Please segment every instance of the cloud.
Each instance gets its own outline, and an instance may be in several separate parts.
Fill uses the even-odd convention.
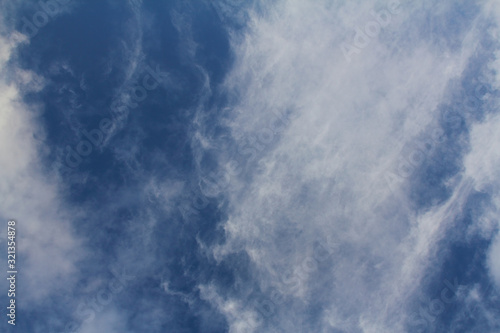
[[[50,170],[39,167],[50,150],[45,141],[45,132],[40,123],[40,109],[23,102],[23,95],[40,87],[40,79],[34,73],[18,69],[14,55],[16,47],[27,40],[24,36],[13,32],[9,37],[4,36],[0,37],[1,50],[0,69],[2,73],[0,99],[1,112],[0,121],[0,195],[4,198],[0,204],[1,218],[6,223],[8,219],[16,220],[17,240],[18,263],[23,291],[19,296],[23,303],[39,302],[59,288],[71,288],[71,282],[77,269],[76,263],[85,253],[81,248],[79,239],[73,234],[71,222],[79,212],[68,207],[64,199],[64,188],[58,176]],[[5,237],[0,242],[5,245]],[[61,283],[54,284],[54,280]]]
[[[401,164],[401,148],[421,137],[432,137],[437,130],[446,135],[440,123],[442,106],[455,82],[460,81],[480,46],[480,37],[488,26],[481,24],[489,18],[472,4],[447,3],[437,8],[430,2],[420,4],[379,2],[328,2],[279,1],[258,12],[250,12],[248,28],[231,36],[235,62],[222,88],[232,97],[218,124],[227,128],[231,136],[209,136],[210,122],[194,136],[194,145],[221,147],[216,154],[223,174],[226,163],[236,161],[243,170],[238,176],[233,176],[222,195],[228,200],[228,218],[223,224],[227,241],[223,244],[213,246],[213,257],[222,262],[228,255],[244,251],[251,260],[253,281],[266,299],[266,291],[273,288],[286,299],[263,324],[275,330],[324,332],[332,330],[355,332],[405,331],[407,323],[407,307],[425,275],[440,261],[438,243],[461,214],[473,187],[469,178],[458,178],[444,199],[419,207],[413,196],[415,177],[403,178],[394,189],[387,185],[386,175]],[[252,311],[253,303],[244,301],[244,291],[211,290],[209,299],[227,316],[232,331],[240,331],[235,313]],[[355,43],[358,28],[377,21],[371,13],[391,12],[389,8],[395,8],[389,23],[347,62],[340,46],[342,42]],[[314,244],[319,241],[335,248],[331,257],[315,272],[300,279],[303,262],[312,255]],[[450,13],[461,9],[470,14],[452,34],[446,25],[429,33],[427,23],[428,17],[450,23]],[[290,124],[280,131],[266,131],[284,113]],[[494,173],[495,160],[480,167]],[[450,179],[446,177],[441,185],[429,186],[429,191],[436,191]],[[443,168],[439,160],[432,168]]]
[[[500,237],[498,233],[500,229],[499,215],[500,207],[500,197],[498,193],[500,186],[500,173],[498,167],[500,163],[500,155],[499,151],[500,141],[500,136],[497,131],[500,127],[500,117],[498,113],[499,104],[492,94],[488,94],[482,98],[487,99],[490,112],[482,122],[474,125],[471,130],[470,139],[470,151],[464,162],[465,166],[465,174],[474,180],[474,185],[477,190],[487,194],[491,197],[491,205],[483,214],[488,223],[484,223],[484,219],[480,220],[478,224],[480,228],[490,233],[496,232],[489,250],[488,259],[488,265],[492,276],[498,288],[500,285]],[[492,87],[498,90],[500,87],[500,52],[497,45],[494,58],[489,65],[493,73],[492,77],[490,78]],[[485,4],[484,9],[488,16],[497,22],[500,22],[500,5],[496,2],[490,1]],[[497,25],[487,31],[493,40],[497,40],[500,35],[500,27]]]
[[[477,190],[491,195],[491,200],[492,204],[488,211],[482,213],[490,220],[496,224],[496,232],[500,227],[498,223],[498,213],[500,210],[500,198],[497,193],[500,187],[500,174],[498,167],[500,160],[500,155],[499,151],[500,143],[500,136],[497,131],[500,127],[500,118],[499,114],[490,115],[481,123],[474,126],[471,132],[471,149],[465,160],[466,173],[474,180],[474,184]],[[489,267],[496,282],[500,287],[500,240],[497,233],[490,248],[489,257]],[[481,225],[481,227],[491,232],[491,228],[489,224]]]
[[[79,331],[81,333],[125,333],[130,332],[127,327],[126,319],[123,314],[118,313],[116,310],[107,310],[99,316],[93,321],[87,324],[84,324]]]
[[[173,35],[181,40],[174,53],[180,56],[179,67],[186,67],[182,93],[186,93],[187,116],[171,112],[168,124],[135,116],[133,88],[146,90],[144,78],[158,68],[147,60],[152,15],[140,0],[131,0],[118,52],[110,54],[106,76],[119,67],[123,80],[111,93],[116,126],[107,140],[113,170],[72,170],[91,199],[68,203],[68,178],[47,166],[47,157],[52,153],[42,121],[41,107],[23,101],[24,95],[42,90],[46,78],[17,66],[16,48],[29,39],[16,33],[0,38],[0,196],[0,218],[18,221],[19,252],[23,258],[23,303],[40,305],[47,299],[64,307],[61,315],[46,322],[56,328],[75,322],[82,332],[128,332],[134,328],[154,330],[169,325],[218,332],[226,323],[228,332],[406,332],[424,327],[440,330],[440,314],[432,314],[432,306],[447,301],[442,292],[449,285],[429,286],[442,272],[453,228],[466,230],[468,240],[478,236],[488,244],[485,273],[500,285],[500,239],[498,235],[500,119],[496,99],[500,72],[498,44],[484,42],[498,39],[499,7],[494,0],[479,3],[426,1],[417,3],[390,1],[287,1],[263,2],[222,1],[212,4],[230,39],[232,66],[219,87],[210,68],[201,65],[206,45],[199,38],[195,7],[180,4],[168,12]],[[469,318],[462,307],[474,307],[484,332],[498,324],[491,304],[495,290],[488,294],[480,283],[452,280],[456,313],[447,312],[456,329]],[[49,74],[65,70],[85,89],[91,89],[91,80],[74,74],[68,61],[52,65]],[[466,226],[467,208],[478,194],[487,201]],[[128,285],[114,293],[115,267],[125,270]],[[421,314],[415,304],[427,296],[427,289],[439,290]],[[463,102],[451,122],[446,111],[456,100]],[[164,73],[159,88],[173,85],[170,73]],[[167,143],[153,140],[153,133],[167,133]],[[95,315],[90,321],[82,317],[82,304]],[[187,127],[192,149],[183,146]],[[100,305],[90,303],[101,297]]]
[[[0,218],[6,223],[0,229],[0,243],[5,248],[7,221],[12,218],[16,221],[19,259],[19,303],[22,310],[31,315],[31,319],[20,323],[21,329],[50,327],[49,331],[76,326],[82,332],[125,332],[128,325],[124,318],[126,314],[117,310],[123,305],[119,300],[126,293],[113,295],[114,302],[95,312],[95,316],[88,322],[79,310],[80,303],[90,307],[87,302],[99,297],[98,291],[109,289],[113,267],[145,268],[147,277],[158,265],[158,256],[152,255],[145,259],[143,252],[136,249],[142,248],[154,253],[165,244],[158,245],[157,223],[173,215],[176,199],[184,189],[184,180],[175,179],[171,174],[166,175],[164,165],[171,163],[169,157],[157,151],[148,154],[155,168],[147,171],[143,163],[138,166],[137,151],[143,151],[138,138],[131,136],[122,140],[122,146],[111,147],[117,164],[134,164],[132,170],[114,170],[113,176],[129,178],[128,186],[118,187],[104,181],[97,181],[94,173],[72,169],[71,175],[60,174],[61,170],[51,167],[50,159],[56,155],[59,142],[54,143],[46,134],[47,114],[54,111],[45,105],[25,102],[25,98],[29,93],[39,97],[51,75],[63,70],[79,80],[68,62],[54,62],[44,77],[34,71],[21,68],[18,48],[30,39],[10,30],[8,35],[0,37],[0,107],[0,194],[3,199],[0,205]],[[117,89],[117,99],[130,93],[129,88],[138,85],[149,91],[170,83],[160,81],[165,78],[157,66],[144,62],[140,12],[135,8],[134,19],[126,25],[125,59],[114,59],[120,68],[125,68],[123,85]],[[96,205],[94,196],[88,200],[73,200],[83,186],[86,190],[95,191],[100,204]],[[166,317],[155,313],[155,327],[161,326]],[[48,310],[58,312],[58,316],[43,317]],[[73,177],[84,178],[81,184],[75,184]],[[137,131],[131,133],[143,132],[141,124],[135,123]],[[1,288],[7,287],[6,279],[2,279]],[[134,308],[134,304],[125,303],[127,307]],[[7,27],[1,27],[0,31],[8,31]],[[90,183],[97,185],[91,189]]]

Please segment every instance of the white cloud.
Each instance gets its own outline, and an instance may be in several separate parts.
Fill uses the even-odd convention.
[[[211,302],[219,311],[225,315],[229,325],[229,333],[251,332],[258,327],[261,322],[259,318],[263,317],[255,312],[257,311],[250,309],[246,309],[244,300],[232,299],[224,299],[218,295],[216,289],[212,284],[207,286],[200,286],[200,293],[201,299]]]
[[[406,319],[405,306],[427,269],[437,260],[436,245],[463,207],[471,188],[470,181],[464,179],[452,187],[453,194],[448,200],[425,211],[417,211],[409,196],[411,189],[406,180],[392,192],[384,177],[388,170],[398,167],[402,146],[423,135],[429,137],[438,126],[439,108],[452,81],[459,79],[477,47],[481,32],[477,26],[485,18],[479,15],[464,27],[459,48],[447,47],[445,43],[433,43],[418,34],[426,29],[426,15],[446,16],[453,3],[449,3],[436,12],[429,1],[425,5],[404,3],[388,25],[347,63],[339,47],[340,43],[352,40],[357,26],[363,26],[372,19],[370,10],[379,11],[390,6],[384,2],[333,2],[282,1],[266,6],[265,14],[252,14],[248,28],[241,34],[234,34],[232,46],[237,60],[224,86],[231,96],[238,96],[226,121],[231,131],[235,151],[220,151],[221,161],[237,160],[247,170],[238,178],[233,177],[226,193],[229,200],[229,216],[224,225],[228,242],[212,250],[218,261],[228,254],[246,250],[255,268],[254,274],[261,289],[276,288],[288,299],[272,319],[275,326],[299,332],[311,330],[307,319],[308,307],[321,304],[319,312],[320,323],[312,331],[326,331],[334,327],[351,332],[402,332]],[[321,269],[300,279],[300,284],[285,282],[285,272],[301,270],[302,262],[311,256],[314,241],[337,243],[338,249]],[[269,144],[263,138],[263,129],[270,128],[276,112],[280,113],[288,109],[292,111],[291,124]],[[238,304],[238,312],[251,311],[252,304]],[[446,39],[446,32],[436,30],[439,39]],[[238,331],[236,320],[230,319],[233,331]],[[219,307],[230,299],[216,301]]]
[[[483,213],[484,218],[476,223],[479,228],[490,234],[496,231],[497,233],[493,239],[492,244],[489,250],[488,261],[490,272],[499,289],[500,287],[500,238],[498,231],[500,228],[499,216],[500,206],[500,196],[498,192],[500,188],[500,170],[498,167],[500,164],[500,115],[498,114],[499,104],[494,99],[490,106],[494,113],[488,114],[482,122],[473,126],[470,136],[470,151],[464,162],[466,170],[465,174],[473,180],[475,188],[479,191],[489,194],[491,197],[491,203],[490,208]],[[491,62],[490,67],[493,71],[494,75],[491,83],[494,88],[500,89],[500,51],[495,51],[495,59]],[[484,12],[496,22],[500,22],[500,4],[495,1],[489,1],[485,3]],[[489,34],[494,40],[498,40],[500,33],[500,28],[498,25],[487,30]]]
[[[98,315],[95,320],[89,322],[82,325],[78,332],[81,333],[125,333],[130,332],[127,328],[127,321],[123,314],[113,309],[108,309]]]
[[[500,116],[496,114],[487,117],[484,122],[473,127],[471,134],[471,149],[465,160],[466,174],[474,180],[475,187],[480,191],[488,193],[492,196],[492,203],[490,211],[483,212],[487,219],[495,223],[497,230],[500,226],[498,213],[500,210],[500,197],[498,194],[500,187],[500,171],[498,167],[500,164],[500,136],[499,132],[500,126]],[[489,254],[489,264],[492,275],[500,287],[500,237],[497,235],[494,239]],[[492,233],[490,224],[481,223],[480,227]]]
[[[10,38],[0,37],[1,52],[0,67],[1,74],[0,87],[0,195],[3,199],[0,204],[1,218],[6,227],[7,219],[14,219],[17,223],[17,249],[19,258],[18,265],[22,262],[22,267],[18,267],[23,277],[23,291],[19,296],[24,302],[39,301],[58,288],[67,288],[73,274],[76,270],[75,263],[82,254],[79,241],[72,233],[71,223],[75,217],[76,212],[65,206],[60,181],[57,175],[41,168],[42,160],[49,150],[44,141],[44,131],[39,122],[37,109],[24,103],[22,99],[26,89],[40,89],[40,79],[32,73],[17,69],[12,54],[18,44],[27,40],[21,36],[14,33]]]

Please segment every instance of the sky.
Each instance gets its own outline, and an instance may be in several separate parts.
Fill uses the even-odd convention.
[[[189,0],[0,0],[0,243],[3,267],[0,271],[0,332],[45,333],[215,333],[292,332],[303,333],[500,332],[500,3],[496,0]],[[8,226],[12,219],[16,224],[16,325],[9,324]]]

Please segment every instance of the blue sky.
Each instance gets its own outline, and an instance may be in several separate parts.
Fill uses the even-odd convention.
[[[500,332],[500,110],[500,5],[497,0],[463,1],[220,0],[164,1],[0,0],[0,221],[0,248],[7,248],[7,220],[17,220],[17,325],[8,325],[4,309],[0,332],[81,333],[195,332],[285,332],[342,333],[413,332]],[[0,285],[0,304],[6,309],[8,285],[4,268]]]

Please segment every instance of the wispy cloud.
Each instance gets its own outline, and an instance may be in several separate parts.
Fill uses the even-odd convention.
[[[19,252],[23,260],[22,308],[35,318],[30,325],[80,332],[127,332],[173,330],[248,332],[402,332],[482,329],[485,333],[499,327],[497,303],[500,280],[500,238],[498,234],[500,144],[498,102],[500,64],[499,37],[500,7],[496,1],[329,1],[200,1],[200,8],[183,2],[162,5],[162,12],[151,12],[151,3],[135,0],[125,3],[111,52],[107,49],[101,78],[114,77],[103,98],[107,107],[93,113],[95,127],[85,129],[76,115],[83,102],[77,95],[92,90],[92,80],[73,68],[70,61],[55,61],[43,75],[20,67],[16,51],[31,38],[2,25],[0,43],[0,194],[0,219],[18,221]],[[41,108],[23,98],[44,88],[50,75],[62,73],[70,75],[75,86],[53,84],[67,94],[72,111],[60,117],[69,124],[73,144],[65,143],[81,158],[96,161],[93,167],[72,168],[69,176],[47,162],[49,155],[64,162],[68,152],[50,145]],[[229,39],[228,66],[223,82],[204,61],[209,43],[200,38],[219,32]],[[445,265],[455,241],[471,250],[484,271],[459,273]],[[163,51],[152,27],[169,30],[169,58],[157,66],[149,50]],[[62,314],[41,320],[47,298]],[[197,20],[215,20],[220,26],[198,24]],[[7,236],[0,230],[0,245]],[[186,95],[169,96],[172,90]],[[111,0],[110,7],[124,4]],[[151,114],[139,113],[150,106]],[[167,20],[164,26],[153,20]]]
[[[404,331],[408,321],[405,304],[409,303],[427,270],[439,261],[436,246],[459,216],[474,186],[468,176],[449,187],[450,193],[444,200],[428,203],[422,210],[412,194],[413,177],[405,178],[395,190],[388,186],[385,177],[387,170],[396,169],[401,161],[401,148],[423,137],[438,137],[432,143],[437,146],[446,144],[446,130],[441,123],[441,109],[454,82],[460,81],[480,46],[481,36],[494,22],[474,4],[443,4],[435,8],[430,2],[423,4],[372,2],[318,2],[281,1],[264,5],[266,10],[251,12],[248,28],[232,37],[235,63],[223,87],[233,99],[218,124],[227,128],[232,136],[207,136],[208,131],[198,131],[195,141],[211,147],[230,147],[216,152],[222,169],[231,160],[243,160],[245,152],[240,147],[259,136],[259,130],[271,121],[275,113],[289,112],[291,121],[274,145],[247,152],[255,162],[237,177],[233,177],[223,193],[228,202],[228,218],[223,224],[227,241],[213,247],[213,255],[219,260],[230,254],[244,251],[251,260],[255,282],[261,290],[279,285],[278,272],[298,269],[310,250],[306,245],[329,236],[344,251],[335,252],[318,273],[307,277],[302,287],[296,290],[281,287],[278,291],[288,299],[279,308],[279,314],[263,324],[276,330],[325,332],[334,329],[352,332]],[[383,10],[389,6],[397,6],[398,13],[356,57],[347,63],[339,45],[352,37],[357,27],[373,19],[370,12]],[[232,331],[239,332],[242,318],[251,315],[251,304],[238,297],[238,292],[215,296],[216,291],[207,286],[207,296],[227,315]],[[448,26],[428,28],[428,19],[449,21],[447,17],[456,11],[464,12],[466,17],[452,37],[446,33]],[[494,161],[484,166],[493,170]],[[490,131],[499,126],[491,123]]]

